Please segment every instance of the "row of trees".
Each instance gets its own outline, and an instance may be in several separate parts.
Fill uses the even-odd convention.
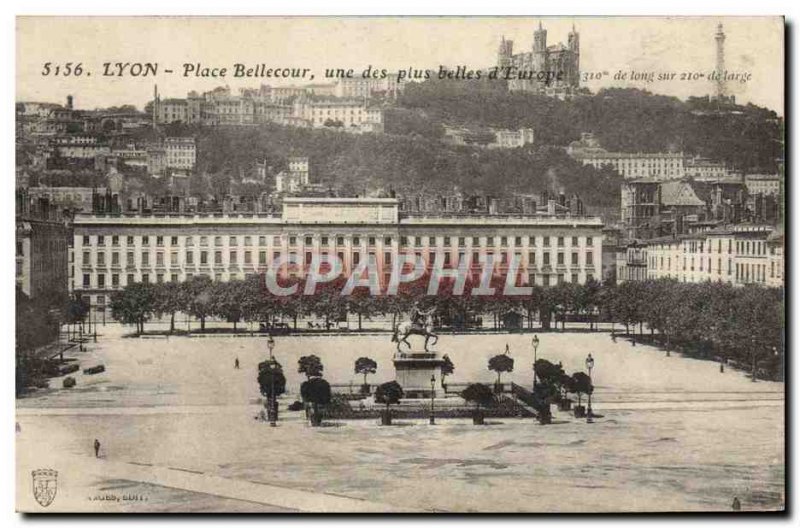
[[[699,357],[727,362],[731,361],[751,369],[754,378],[758,374],[775,379],[783,379],[785,309],[783,289],[752,286],[737,288],[728,284],[707,282],[698,284],[682,283],[670,280],[655,280],[642,282],[626,282],[617,287],[600,289],[603,300],[601,306],[608,311],[610,319],[624,324],[628,332],[638,326],[642,335],[646,326],[652,340],[669,351],[675,349]]]
[[[624,283],[617,285],[590,281],[586,284],[564,283],[551,287],[534,286],[530,295],[503,296],[503,280],[497,281],[495,295],[484,296],[470,295],[473,285],[468,279],[463,295],[455,295],[451,279],[442,281],[437,295],[427,295],[428,277],[403,285],[396,295],[372,296],[366,288],[357,288],[348,296],[341,295],[345,280],[341,279],[317,285],[312,294],[306,295],[304,279],[285,280],[282,286],[297,285],[296,295],[274,296],[264,285],[263,278],[253,277],[243,281],[213,282],[207,277],[199,276],[183,283],[133,284],[112,296],[112,314],[119,321],[137,326],[137,332],[143,332],[145,323],[155,317],[169,317],[173,332],[176,313],[186,313],[199,320],[203,331],[208,317],[217,317],[232,323],[235,330],[240,322],[271,322],[278,318],[289,318],[297,328],[297,317],[315,317],[325,322],[324,328],[351,315],[357,317],[359,330],[364,319],[381,316],[392,317],[395,322],[417,302],[436,309],[436,325],[457,329],[470,327],[479,318],[490,317],[495,328],[533,327],[537,320],[542,331],[560,326],[563,331],[568,320],[584,321],[592,330],[599,321],[620,323],[634,339],[649,339],[669,350],[678,349],[699,357],[728,360],[764,370],[767,376],[779,377],[782,362],[784,317],[783,289],[748,286],[743,288],[721,283],[685,283],[664,279]]]

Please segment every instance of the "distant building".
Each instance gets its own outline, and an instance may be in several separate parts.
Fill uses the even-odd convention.
[[[16,225],[15,240],[16,249],[15,254],[16,265],[15,276],[16,285],[31,299],[42,298],[57,301],[59,296],[66,296],[69,278],[68,255],[68,247],[70,240],[70,231],[64,220],[58,207],[39,197],[33,198],[24,191],[17,193]]]
[[[34,203],[47,203],[61,212],[69,211],[73,213],[80,212],[92,212],[95,207],[97,196],[105,196],[107,191],[106,187],[53,187],[39,186],[27,188],[27,196]]]
[[[623,234],[620,228],[608,226],[603,228],[603,241],[602,266],[602,281],[616,281],[618,272],[617,267],[617,262],[619,254],[623,248]]]
[[[627,181],[621,184],[621,224],[628,239],[654,238],[666,235],[683,234],[710,229],[719,224],[738,223],[749,221],[769,222],[774,220],[774,216],[767,215],[767,211],[777,211],[776,206],[769,207],[765,205],[759,209],[749,207],[747,189],[743,183],[719,182],[699,182],[688,180],[659,182],[645,179]]]
[[[630,153],[610,152],[600,147],[599,142],[591,133],[583,133],[580,140],[570,143],[567,149],[567,154],[584,165],[590,165],[598,169],[608,166],[626,179],[650,179],[661,181],[685,178],[684,154],[680,153]]]
[[[162,145],[157,144],[153,145],[149,145],[146,150],[147,152],[147,168],[148,174],[155,176],[165,176],[167,169],[167,156],[165,147]]]
[[[111,147],[110,157],[123,161],[126,165],[134,167],[147,167],[147,158],[148,156],[146,148],[139,148],[136,144],[132,144],[119,148]]]
[[[172,169],[177,169],[189,171],[194,170],[196,161],[196,150],[195,139],[192,137],[166,137],[163,142],[166,156],[166,167]]]
[[[744,182],[748,192],[751,195],[756,195],[761,194],[766,195],[777,196],[781,194],[782,184],[782,178],[777,174],[746,174],[744,177]]]
[[[392,98],[396,98],[399,92],[402,91],[402,84],[398,82],[396,73],[390,73],[385,78],[379,79],[357,77],[353,78],[342,78],[337,80],[333,91],[333,95],[338,98],[361,99],[369,99],[377,95],[382,95]]]
[[[86,160],[93,159],[100,155],[107,155],[111,153],[111,148],[107,143],[98,141],[98,137],[86,135],[72,135],[56,137],[51,140],[51,145],[58,153],[60,157],[70,159],[82,159]]]
[[[348,275],[363,262],[374,262],[382,285],[388,282],[391,266],[401,254],[417,254],[431,267],[436,260],[449,267],[465,259],[476,276],[480,273],[480,259],[492,254],[496,261],[495,273],[506,274],[513,259],[518,261],[521,284],[554,285],[564,282],[583,283],[600,276],[600,257],[602,253],[602,221],[598,218],[564,218],[544,216],[506,215],[502,216],[472,215],[400,214],[397,200],[389,198],[283,198],[281,214],[259,214],[255,213],[147,215],[77,215],[74,222],[74,288],[77,293],[88,298],[92,306],[105,311],[111,294],[134,282],[184,281],[202,275],[221,281],[240,279],[269,270],[277,259],[292,259],[298,264],[275,271],[283,276],[303,276],[308,270],[315,252],[327,252],[340,258]]]
[[[616,256],[616,282],[635,281],[642,281],[647,279],[647,244],[635,240],[624,245],[618,246]]]
[[[303,121],[313,128],[319,128],[326,127],[339,129],[343,131],[361,133],[367,132],[382,133],[384,124],[383,119],[383,112],[381,108],[367,105],[363,102],[355,101],[301,101],[294,104],[293,117]]]
[[[767,286],[779,287],[784,285],[784,229],[781,227],[771,233],[767,239],[768,257],[768,262],[769,270],[767,278]]]
[[[638,263],[644,257],[646,264],[646,279],[670,278],[683,282],[696,283],[710,281],[730,283],[739,286],[747,284],[782,285],[783,260],[779,236],[771,239],[775,228],[769,225],[741,224],[724,226],[700,233],[662,237],[635,244],[639,250]],[[621,280],[644,280],[640,271],[626,273]],[[775,241],[775,253],[770,252],[770,240]]]
[[[293,157],[288,159],[288,170],[279,172],[275,177],[275,190],[279,193],[295,193],[300,191],[309,185],[309,161],[307,157]]]
[[[456,145],[506,149],[520,148],[534,143],[535,136],[533,128],[521,128],[517,130],[501,129],[485,129],[451,126],[444,125],[444,141]]]
[[[158,123],[173,123],[177,122],[184,123],[191,123],[188,103],[186,99],[181,99],[169,98],[164,100],[156,99],[156,117]]]
[[[309,84],[304,87],[306,95],[310,95],[320,97],[334,97],[336,94],[336,83],[331,83],[329,84]]]
[[[531,128],[522,128],[517,130],[495,130],[495,134],[496,138],[494,143],[487,145],[491,148],[519,148],[534,143],[534,130]]]
[[[497,66],[500,70],[500,77],[505,78],[507,71],[511,80],[508,81],[508,90],[530,92],[564,98],[576,94],[580,86],[580,49],[579,36],[574,27],[568,35],[567,45],[560,43],[549,47],[547,43],[547,30],[539,23],[538,29],[533,32],[533,44],[530,52],[513,53],[513,41],[502,39],[497,53]],[[550,74],[544,77],[536,74]]]
[[[695,157],[690,158],[686,158],[684,162],[684,172],[685,176],[696,181],[706,181],[713,182],[730,179],[740,179],[728,169],[724,163],[705,158]]]

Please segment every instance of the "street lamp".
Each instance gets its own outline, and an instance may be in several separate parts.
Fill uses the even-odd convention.
[[[268,414],[271,427],[276,427],[276,417],[274,385],[276,379],[275,362],[273,354],[273,350],[275,346],[275,341],[270,333],[267,343],[270,355],[269,365],[270,371],[270,398],[268,404]]]
[[[429,422],[430,425],[435,425],[434,410],[434,405],[435,383],[435,375],[432,374],[430,379],[431,387],[431,402]]]
[[[594,365],[594,360],[590,353],[587,357],[585,361],[586,369],[587,367],[590,383],[590,389],[588,395],[587,423],[592,423],[592,412],[591,397],[593,390],[592,373],[592,369]]]
[[[536,389],[536,377],[535,366],[537,359],[537,351],[540,341],[537,335],[535,334],[532,339],[531,343],[533,347],[534,351],[534,359],[533,368],[534,372],[533,383],[533,388],[534,394]]]

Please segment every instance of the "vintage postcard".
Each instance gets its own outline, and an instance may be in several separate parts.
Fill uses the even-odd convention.
[[[16,510],[23,512],[263,512],[374,513],[774,512],[786,509],[784,242],[785,197],[784,20],[778,17],[20,17],[16,21]]]

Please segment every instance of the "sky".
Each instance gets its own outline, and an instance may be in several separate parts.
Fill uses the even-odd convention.
[[[728,91],[741,103],[751,102],[784,114],[784,23],[781,17],[540,17],[408,17],[388,18],[352,17],[285,18],[279,17],[18,17],[17,22],[16,101],[63,102],[68,94],[74,95],[76,108],[90,109],[131,103],[141,108],[151,99],[155,83],[162,97],[184,97],[189,90],[205,91],[223,85],[237,88],[270,85],[305,84],[302,80],[250,79],[182,77],[181,73],[184,62],[231,69],[234,62],[252,66],[309,68],[315,76],[313,83],[324,82],[325,68],[354,68],[358,73],[369,65],[394,71],[409,68],[437,70],[440,64],[480,69],[494,65],[501,36],[514,41],[514,53],[531,49],[534,30],[540,21],[548,33],[548,45],[565,42],[573,23],[581,38],[581,71],[601,73],[601,79],[582,83],[593,91],[610,86],[635,87],[682,98],[714,93],[714,84],[706,79],[682,82],[680,74],[695,72],[707,74],[714,70],[716,49],[714,37],[718,23],[724,26],[726,70],[750,75],[748,82],[728,82]],[[155,77],[103,77],[103,62],[158,62],[159,74]],[[83,63],[83,77],[42,76],[45,64]],[[613,79],[618,72],[676,73],[675,79],[651,82]],[[171,75],[163,72],[167,68],[175,70]]]

